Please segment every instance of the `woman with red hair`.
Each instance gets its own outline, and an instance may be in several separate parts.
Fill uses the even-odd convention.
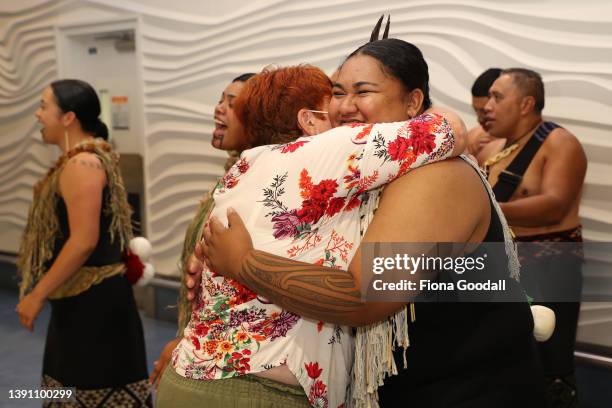
[[[238,141],[244,144],[233,147],[243,149],[264,145],[288,143],[304,135],[315,135],[331,129],[327,108],[331,99],[332,83],[325,73],[318,68],[310,65],[301,65],[274,69],[265,69],[253,80],[246,82],[242,91],[235,101],[234,107],[238,120],[226,129],[226,139]]]
[[[440,115],[422,115],[409,122],[346,126],[331,130],[328,113],[332,84],[322,71],[312,66],[303,65],[264,71],[247,81],[234,106],[240,124],[226,128],[225,139],[230,140],[247,140],[234,148],[250,148],[224,177],[222,185],[214,194],[215,208],[212,214],[218,216],[232,207],[241,213],[258,246],[264,245],[268,251],[297,260],[345,269],[357,246],[360,235],[360,208],[368,192],[425,163],[441,160],[453,154],[454,138],[451,129]],[[172,367],[166,371],[159,386],[158,408],[192,406],[204,399],[209,407],[241,406],[339,406],[344,403],[353,357],[353,341],[349,327],[305,319],[273,304],[237,282],[205,268],[201,285],[202,292],[182,340],[173,355]],[[406,146],[392,157],[387,153],[389,146]]]

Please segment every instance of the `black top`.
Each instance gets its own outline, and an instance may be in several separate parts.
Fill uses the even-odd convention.
[[[386,379],[379,391],[380,407],[413,407],[417,408],[440,407],[526,408],[545,407],[543,377],[535,352],[535,340],[533,336],[533,321],[529,306],[526,302],[507,302],[465,303],[415,303],[416,321],[408,323],[410,344],[406,352],[407,368],[403,368],[403,348],[398,347],[394,355],[399,374]],[[504,242],[501,222],[491,202],[491,222],[483,242]],[[508,276],[507,257],[503,256],[506,264],[494,266],[496,274]]]
[[[99,220],[99,239],[95,249],[84,264],[84,266],[103,266],[122,262],[121,245],[119,234],[115,234],[112,244],[109,230],[112,219],[108,204],[109,198],[109,190],[106,186],[103,191],[102,202],[103,203]],[[58,218],[60,233],[55,239],[54,254],[51,260],[47,262],[47,269],[51,266],[59,254],[70,235],[70,231],[68,219],[67,209],[63,198],[58,197],[56,208],[56,213]]]

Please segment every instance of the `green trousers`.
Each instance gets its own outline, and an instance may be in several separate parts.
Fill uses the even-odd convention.
[[[218,380],[199,380],[184,378],[176,373],[170,364],[162,376],[157,393],[156,408],[230,408],[234,407],[247,408],[302,408],[311,407],[302,387],[288,385],[275,381],[250,375]]]

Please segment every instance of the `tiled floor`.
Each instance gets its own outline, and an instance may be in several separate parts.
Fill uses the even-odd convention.
[[[0,288],[0,408],[14,408],[41,407],[40,401],[8,400],[8,388],[19,388],[30,389],[39,386],[42,367],[42,359],[45,335],[50,311],[48,304],[37,319],[33,333],[28,332],[20,325],[14,309],[17,303],[17,294]],[[175,324],[143,317],[143,322],[149,370],[151,372],[153,362],[158,356],[165,343],[175,336],[176,326]]]

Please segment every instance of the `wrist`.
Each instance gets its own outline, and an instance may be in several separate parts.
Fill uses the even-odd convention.
[[[237,268],[236,273],[235,275],[238,280],[242,281],[242,274],[246,267],[247,268],[249,263],[249,259],[251,258],[255,251],[255,250],[252,246],[251,248],[244,252],[240,260],[238,270]]]
[[[40,288],[38,284],[30,293],[30,296],[42,302],[46,301],[48,294],[41,288]]]

